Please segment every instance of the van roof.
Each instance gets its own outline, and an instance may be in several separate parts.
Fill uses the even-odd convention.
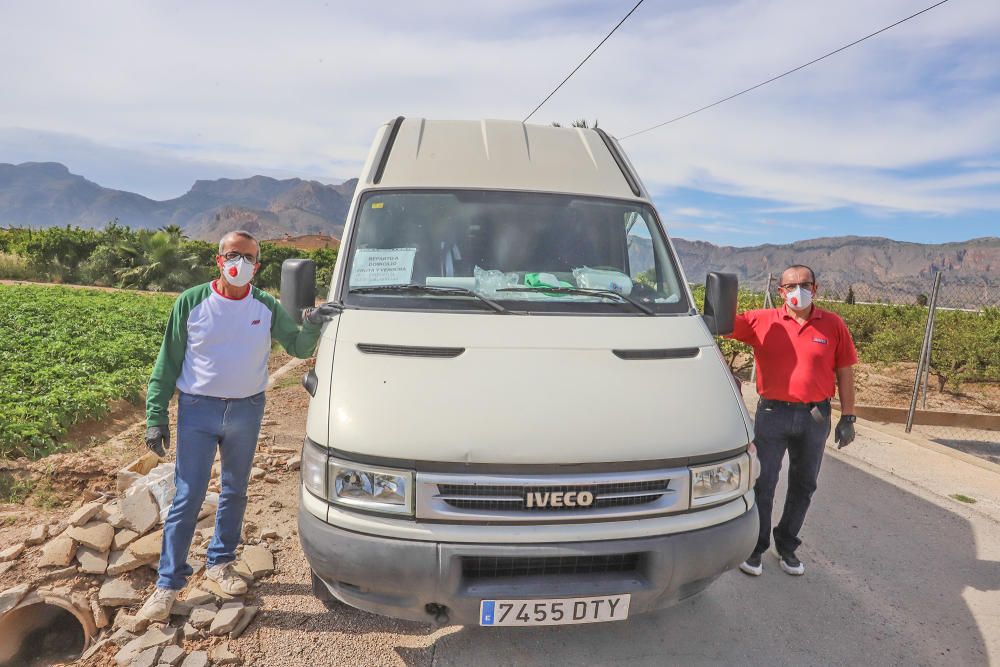
[[[376,139],[361,185],[366,187],[503,189],[554,192],[635,199],[648,197],[616,141],[600,130],[536,125],[504,120],[450,121],[400,117],[384,125]]]

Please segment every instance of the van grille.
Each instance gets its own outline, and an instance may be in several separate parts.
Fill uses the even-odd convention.
[[[509,578],[538,575],[549,576],[637,572],[639,568],[640,554],[636,553],[583,556],[531,557],[462,557],[462,571],[465,579]]]
[[[415,479],[415,519],[447,522],[504,523],[548,523],[615,520],[657,516],[687,510],[690,505],[690,470],[686,467],[607,472],[574,472],[563,474],[496,474],[469,472],[417,472]]]
[[[668,489],[669,479],[634,482],[621,482],[591,485],[530,486],[526,485],[478,485],[438,484],[439,498],[452,507],[471,510],[513,510],[536,513],[560,512],[642,505],[659,500]],[[549,507],[527,506],[526,497],[529,492],[545,494],[573,492],[579,493],[584,491],[592,493],[594,497],[593,505],[584,508],[573,506]]]

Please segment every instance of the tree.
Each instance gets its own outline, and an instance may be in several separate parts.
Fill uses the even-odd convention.
[[[206,279],[208,268],[203,265],[198,254],[182,248],[182,237],[178,227],[162,229],[154,233],[146,231],[139,232],[139,246],[133,250],[131,267],[119,270],[116,274],[123,287],[161,291],[180,291]]]
[[[916,298],[916,305],[922,307],[927,307],[928,303],[928,297],[925,293],[920,293]]]
[[[580,128],[590,128],[597,129],[599,125],[599,122],[596,118],[591,126],[586,119],[579,119],[575,120],[571,123],[571,127]],[[552,122],[552,126],[557,127],[562,127],[561,123],[557,122]]]
[[[853,286],[849,286],[849,289],[845,301],[846,304],[853,305],[856,303],[854,291]]]

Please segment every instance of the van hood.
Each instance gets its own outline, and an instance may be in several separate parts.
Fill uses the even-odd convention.
[[[326,329],[323,345],[334,344],[328,417],[328,445],[340,451],[396,459],[452,463],[563,464],[661,460],[721,453],[749,443],[749,421],[730,374],[699,316],[536,316],[348,310]],[[639,358],[621,358],[636,350],[676,352],[641,353]]]

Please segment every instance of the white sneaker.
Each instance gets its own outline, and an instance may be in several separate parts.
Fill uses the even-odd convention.
[[[800,560],[793,555],[789,556],[783,555],[779,555],[780,568],[786,573],[793,576],[800,576],[804,574],[804,566]]]
[[[248,587],[244,579],[234,572],[232,562],[215,565],[207,569],[205,573],[206,578],[216,582],[224,593],[231,595],[237,595],[247,593]]]
[[[147,600],[138,612],[137,616],[153,621],[165,621],[169,618],[172,607],[178,595],[178,591],[169,589],[157,588]]]
[[[763,570],[761,557],[758,553],[747,558],[739,567],[742,572],[752,576],[760,576]]]

